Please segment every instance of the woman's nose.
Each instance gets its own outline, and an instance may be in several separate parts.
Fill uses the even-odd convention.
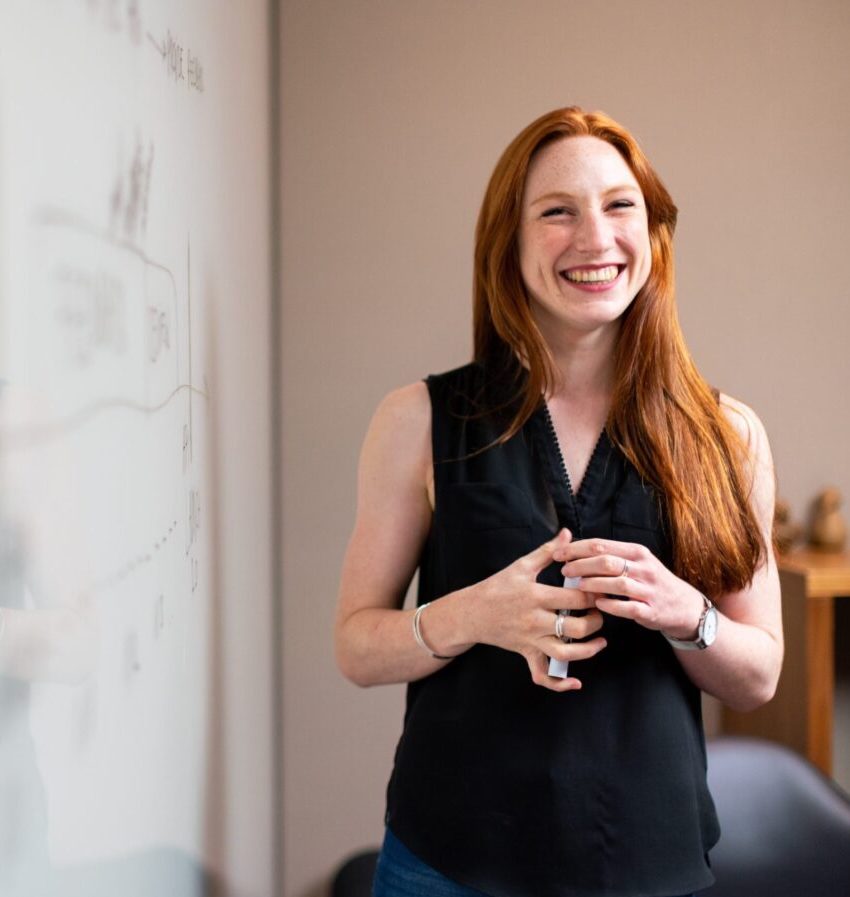
[[[589,253],[596,253],[609,249],[612,241],[612,235],[610,226],[602,213],[594,211],[587,211],[581,215],[575,233],[575,246],[578,251]]]

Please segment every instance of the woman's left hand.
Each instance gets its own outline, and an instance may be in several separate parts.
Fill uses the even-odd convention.
[[[587,593],[598,593],[595,606],[605,613],[631,620],[649,629],[660,630],[674,638],[695,639],[704,604],[701,593],[669,570],[651,551],[641,544],[596,538],[571,542],[555,555],[555,559],[566,561],[561,571],[567,577],[582,577],[578,589]]]
[[[734,710],[746,712],[765,704],[775,693],[783,656],[783,642],[779,576],[771,545],[771,528],[773,523],[775,478],[768,441],[762,424],[748,407],[721,394],[721,404],[748,451],[747,471],[752,474],[746,488],[766,549],[749,582],[739,590],[709,596],[718,606],[719,630],[710,649],[702,651],[674,651],[678,661],[693,684]],[[694,641],[705,605],[701,593],[664,566],[645,546],[629,542],[592,538],[559,545],[552,558],[564,562],[564,574],[579,578],[578,589],[594,597],[596,607],[605,613],[632,620],[645,627],[682,640]]]

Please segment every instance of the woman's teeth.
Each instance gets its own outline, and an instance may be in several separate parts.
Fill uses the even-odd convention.
[[[606,267],[592,270],[577,270],[564,272],[565,278],[573,282],[588,283],[601,283],[613,281],[617,276],[619,272],[618,266],[614,265]]]

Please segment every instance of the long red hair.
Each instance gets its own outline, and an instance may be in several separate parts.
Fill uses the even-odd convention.
[[[675,304],[672,242],[678,209],[632,135],[604,113],[569,107],[545,114],[526,127],[503,152],[489,181],[477,223],[474,268],[474,359],[504,374],[508,368],[517,386],[516,411],[501,440],[514,435],[557,384],[557,374],[549,349],[533,318],[528,292],[521,276],[517,236],[520,225],[523,194],[529,165],[536,152],[552,141],[573,136],[590,136],[609,142],[624,157],[642,190],[647,210],[652,269],[647,280],[622,317],[615,358],[615,386],[606,431],[644,479],[663,493],[672,540],[674,572],[711,596],[738,590],[749,584],[766,548],[749,501],[746,449],[693,362],[680,329]]]

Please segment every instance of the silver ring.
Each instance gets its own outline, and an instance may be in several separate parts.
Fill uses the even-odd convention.
[[[556,613],[555,630],[555,635],[559,640],[563,640],[563,634],[564,614],[560,611]]]
[[[627,559],[624,559],[624,565],[620,575],[622,577],[628,577],[629,563]]]

